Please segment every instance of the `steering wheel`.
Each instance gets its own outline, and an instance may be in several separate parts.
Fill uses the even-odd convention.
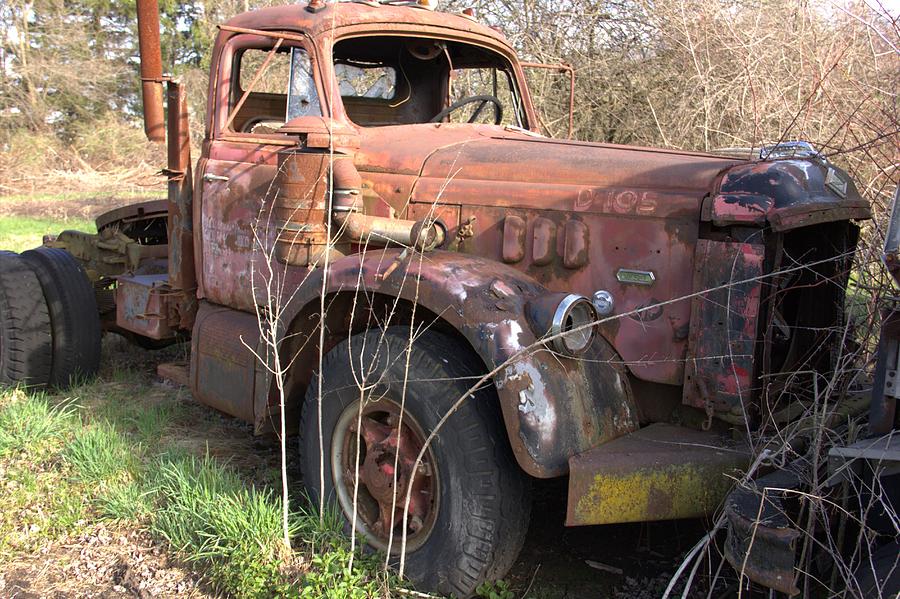
[[[460,99],[441,111],[432,118],[429,122],[434,123],[440,122],[453,112],[466,105],[477,102],[481,102],[467,122],[472,123],[476,120],[488,103],[494,104],[495,120],[494,125],[500,125],[503,115],[503,108],[499,99],[492,95],[474,95]]]

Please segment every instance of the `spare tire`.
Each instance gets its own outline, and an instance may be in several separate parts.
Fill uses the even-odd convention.
[[[0,385],[14,385],[21,384],[35,386],[47,385],[50,377],[52,362],[52,342],[50,318],[48,309],[39,280],[26,261],[15,253],[2,251],[0,255]]]
[[[67,387],[74,378],[93,376],[99,369],[101,346],[101,329],[98,309],[94,289],[82,265],[67,251],[57,248],[40,247],[23,253],[21,257],[32,267],[40,283],[49,312],[52,332],[52,366],[48,384],[57,387]]]

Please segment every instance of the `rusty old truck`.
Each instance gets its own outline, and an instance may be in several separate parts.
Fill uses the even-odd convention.
[[[34,250],[0,255],[0,381],[63,386],[74,375],[97,371],[101,331],[116,332],[149,347],[189,340],[189,365],[162,364],[159,372],[188,386],[197,401],[252,424],[260,435],[278,429],[282,416],[299,436],[303,480],[313,498],[328,498],[374,549],[405,556],[405,572],[423,588],[463,596],[510,568],[523,542],[530,516],[529,480],[568,477],[567,527],[697,517],[715,512],[765,430],[811,390],[791,385],[793,371],[829,372],[840,343],[846,285],[861,220],[871,211],[848,175],[805,143],[780,143],[741,157],[588,142],[547,137],[528,89],[526,69],[553,66],[520,62],[507,38],[472,15],[441,13],[422,2],[316,0],[240,14],[220,26],[212,52],[205,126],[197,163],[192,162],[185,89],[161,70],[157,0],[137,1],[145,130],[151,140],[168,143],[168,199],[125,206],[97,218],[97,232],[62,231]]]

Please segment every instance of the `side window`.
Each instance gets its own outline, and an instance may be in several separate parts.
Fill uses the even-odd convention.
[[[395,99],[397,78],[396,70],[392,66],[382,65],[355,65],[343,62],[339,62],[334,65],[335,73],[338,83],[340,95],[344,98],[363,98],[387,100]]]
[[[268,134],[275,133],[288,120],[300,116],[321,114],[321,108],[312,73],[311,61],[307,52],[303,49],[282,44],[273,50],[276,40],[272,39],[273,47],[265,48],[244,48],[236,53],[234,82],[230,93],[228,122],[226,129],[239,133]]]

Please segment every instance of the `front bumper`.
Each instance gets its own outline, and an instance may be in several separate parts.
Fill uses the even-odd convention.
[[[734,475],[748,466],[749,454],[746,447],[724,439],[716,433],[700,431],[663,423],[655,423],[570,458],[568,501],[566,525],[573,526],[665,520],[704,516],[713,513],[719,506],[733,484]]]

